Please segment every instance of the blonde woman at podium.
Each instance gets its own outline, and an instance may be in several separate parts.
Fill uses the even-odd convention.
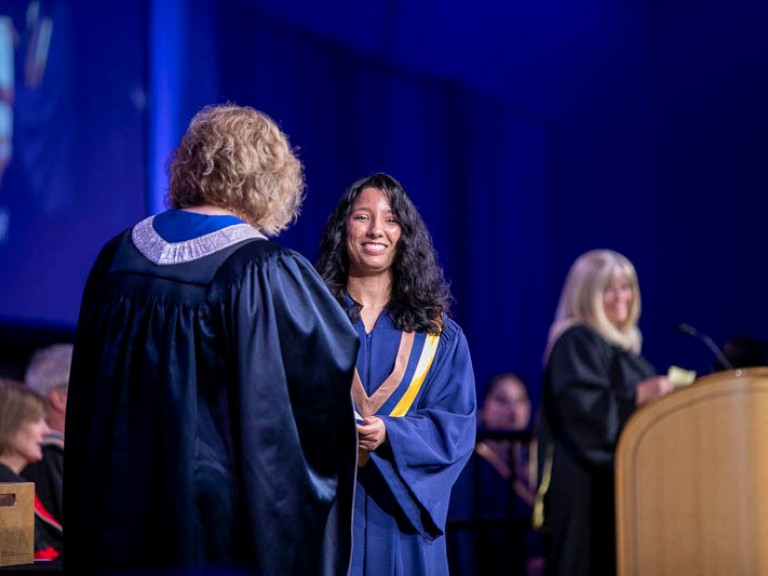
[[[539,489],[534,521],[547,534],[546,570],[548,575],[587,576],[612,575],[616,573],[614,483],[614,455],[620,432],[630,416],[638,407],[662,397],[673,389],[666,376],[656,376],[654,368],[641,356],[641,334],[637,325],[641,307],[640,291],[635,266],[624,256],[612,250],[594,250],[581,255],[573,264],[567,276],[547,342],[542,393],[542,416],[539,447],[541,468]]]

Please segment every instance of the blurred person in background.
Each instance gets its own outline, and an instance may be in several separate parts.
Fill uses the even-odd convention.
[[[63,527],[64,522],[63,511],[63,480],[65,427],[68,387],[73,345],[66,343],[60,343],[35,351],[24,375],[25,384],[45,399],[45,416],[49,431],[42,445],[43,459],[24,468],[20,474],[29,480],[35,482],[37,494],[45,507]]]
[[[478,419],[478,439],[471,459],[459,478],[452,493],[449,511],[449,545],[452,576],[470,576],[477,575],[533,576],[543,574],[543,551],[541,537],[532,527],[532,509],[535,498],[535,468],[528,457],[535,446],[531,433],[531,402],[526,384],[518,374],[503,371],[493,376],[485,388]],[[522,433],[515,440],[515,433]],[[511,433],[509,438],[503,433]]]
[[[20,473],[27,466],[42,459],[43,455],[42,445],[46,436],[50,431],[45,419],[45,401],[41,396],[21,382],[0,378],[0,482],[29,482]],[[45,507],[36,495],[34,501],[34,559],[39,560],[59,560],[63,554],[62,527]]]

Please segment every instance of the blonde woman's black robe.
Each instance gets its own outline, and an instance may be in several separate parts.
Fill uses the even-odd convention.
[[[615,450],[621,430],[635,409],[636,384],[654,375],[654,369],[644,358],[610,343],[591,328],[583,325],[576,325],[565,331],[554,344],[544,371],[542,395],[542,436],[539,441],[543,462],[547,457],[548,446],[553,447],[550,485],[544,499],[544,512],[549,549],[547,560],[547,574],[566,576],[606,576],[615,574],[614,465]]]

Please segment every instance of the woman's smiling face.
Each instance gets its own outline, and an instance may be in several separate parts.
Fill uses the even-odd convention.
[[[349,255],[350,276],[364,276],[388,273],[397,253],[397,245],[402,233],[400,224],[393,212],[386,192],[375,188],[365,188],[356,199],[350,211],[347,222],[346,248]]]
[[[624,276],[620,276],[612,279],[603,291],[603,305],[606,317],[611,323],[618,328],[622,328],[629,319],[634,297],[634,291],[630,279]]]

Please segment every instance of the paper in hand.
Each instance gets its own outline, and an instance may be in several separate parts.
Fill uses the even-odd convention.
[[[667,376],[671,384],[676,388],[689,385],[696,380],[696,372],[694,371],[684,369],[673,365],[668,370]]]

